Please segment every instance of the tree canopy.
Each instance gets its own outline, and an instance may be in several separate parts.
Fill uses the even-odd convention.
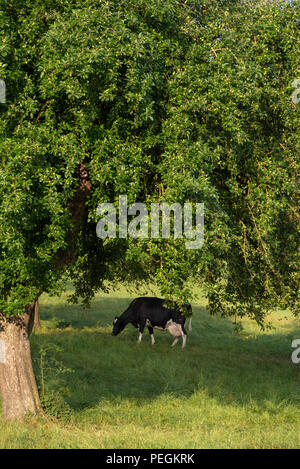
[[[298,255],[299,235],[298,193],[299,153],[299,106],[292,101],[292,81],[299,76],[299,3],[254,1],[100,0],[0,0],[0,78],[6,83],[6,102],[0,105],[0,309],[4,315],[18,314],[42,292],[55,292],[64,276],[73,279],[76,290],[73,299],[89,300],[97,289],[105,287],[104,282],[143,280],[158,284],[163,295],[183,303],[194,298],[190,280],[205,287],[211,312],[241,316],[247,314],[262,325],[268,309],[280,306],[296,309],[299,289]],[[205,203],[205,241],[202,249],[186,250],[184,239],[100,239],[96,237],[97,207],[102,202],[118,203],[119,194],[126,194],[129,202]]]

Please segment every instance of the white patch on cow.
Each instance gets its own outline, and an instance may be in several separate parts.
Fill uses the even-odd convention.
[[[143,333],[139,332],[139,336],[138,341],[140,343],[142,339],[142,334]]]
[[[4,340],[0,339],[0,363],[6,363],[6,345]]]
[[[159,326],[152,326],[152,325],[149,319],[146,319],[146,321],[145,326],[155,328],[153,329],[161,330],[165,330],[165,329]]]
[[[182,346],[184,349],[186,342],[186,334],[184,334],[182,328],[181,324],[175,322],[171,319],[167,322],[164,328],[159,326],[153,326],[150,321],[151,320],[147,319],[145,324],[147,327],[151,327],[155,329],[165,331],[169,331],[170,333],[175,339],[172,344],[172,347],[176,345],[180,337],[182,337],[183,343],[182,342]],[[151,339],[152,346],[155,342],[154,335],[150,333]],[[190,317],[189,329],[191,330],[191,319]],[[139,343],[141,340],[141,334],[139,337]]]
[[[174,337],[179,337],[182,335],[181,328],[180,324],[173,322],[173,320],[169,320],[166,325],[165,329],[169,331]]]
[[[184,348],[186,344],[186,333],[185,335],[183,331],[181,325],[173,322],[174,321],[168,321],[167,326],[168,324],[168,328],[169,332],[175,337],[174,343],[173,341],[172,346],[175,346],[177,343],[180,336],[182,336],[182,340],[183,340],[182,344],[182,348]]]

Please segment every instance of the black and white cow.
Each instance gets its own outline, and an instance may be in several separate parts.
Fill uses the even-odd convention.
[[[116,336],[124,329],[126,325],[130,323],[135,327],[139,329],[139,337],[138,342],[141,342],[143,332],[145,327],[148,327],[151,339],[152,345],[155,343],[153,329],[167,330],[174,336],[173,347],[178,341],[180,336],[182,336],[182,347],[185,347],[187,333],[186,335],[185,324],[186,318],[182,313],[181,314],[177,305],[172,309],[163,306],[164,300],[156,297],[140,297],[133,300],[129,307],[125,310],[121,316],[114,318],[112,335]],[[190,304],[186,304],[185,306],[189,313],[192,314],[192,309]],[[189,325],[189,331],[191,331],[191,318],[190,316]]]

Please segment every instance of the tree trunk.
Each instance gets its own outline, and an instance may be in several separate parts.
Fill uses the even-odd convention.
[[[34,329],[39,329],[41,326],[40,320],[39,307],[39,300],[37,299],[35,303],[34,318]]]
[[[28,413],[36,414],[41,411],[41,407],[36,383],[32,365],[29,337],[32,328],[33,316],[33,307],[30,314],[26,313],[22,316],[18,316],[9,318],[0,317],[0,392],[2,403],[2,408],[3,416],[7,419],[14,419],[23,417]]]

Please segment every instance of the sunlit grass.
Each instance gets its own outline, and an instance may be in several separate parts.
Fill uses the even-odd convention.
[[[167,333],[156,331],[156,346],[151,346],[149,335],[145,332],[142,343],[137,344],[137,331],[129,325],[117,338],[111,336],[113,318],[125,310],[132,298],[140,294],[128,293],[122,286],[115,293],[97,295],[89,311],[78,305],[67,305],[65,293],[60,298],[43,295],[40,302],[42,328],[33,334],[31,339],[34,364],[39,384],[41,386],[40,356],[44,350],[46,359],[44,365],[46,396],[56,396],[45,418],[29,418],[21,423],[5,422],[0,416],[0,448],[300,448],[300,366],[291,362],[292,340],[300,337],[299,322],[288,312],[274,312],[268,319],[274,325],[274,329],[262,331],[251,320],[243,320],[243,331],[236,336],[232,322],[208,315],[201,294],[198,304],[194,304],[193,330],[188,336],[186,349],[182,350],[180,344],[171,349],[172,337]],[[56,405],[59,417],[52,415]]]

